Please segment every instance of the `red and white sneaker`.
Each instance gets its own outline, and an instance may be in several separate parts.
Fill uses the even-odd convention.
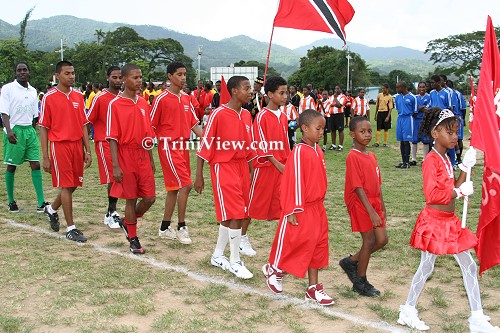
[[[275,293],[281,293],[283,290],[282,280],[283,278],[286,274],[286,272],[282,271],[283,272],[279,272],[275,269],[268,263],[264,265],[263,264],[262,271],[263,273],[266,277],[267,284],[270,289]]]
[[[320,305],[325,306],[333,305],[335,303],[333,299],[325,292],[322,283],[317,283],[319,284],[309,286],[306,290],[305,299],[308,300],[312,300],[316,302]]]

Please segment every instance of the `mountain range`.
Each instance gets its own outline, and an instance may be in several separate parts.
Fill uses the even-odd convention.
[[[47,18],[29,21],[26,30],[26,43],[30,49],[50,51],[60,47],[60,40],[63,39],[64,45],[71,47],[76,43],[83,41],[87,42],[96,40],[95,32],[100,29],[105,32],[112,31],[121,26],[131,27],[146,39],[171,38],[179,41],[184,48],[186,55],[196,61],[199,46],[202,45],[201,68],[208,71],[211,66],[226,66],[241,60],[255,60],[264,63],[267,53],[268,43],[261,42],[244,35],[235,36],[217,41],[213,41],[206,38],[182,33],[164,27],[149,25],[132,25],[124,23],[109,23],[65,15],[60,15]],[[420,51],[404,47],[372,47],[356,43],[349,43],[350,50],[360,55],[371,68],[383,75],[395,69],[402,69],[407,72],[425,76],[433,67],[429,60],[429,56]],[[270,65],[286,77],[298,69],[300,58],[306,56],[308,50],[314,47],[327,45],[339,49],[344,45],[341,40],[336,38],[318,40],[312,43],[295,49],[291,49],[278,45],[273,44],[271,54]],[[19,25],[12,25],[0,19],[0,38],[19,38]]]

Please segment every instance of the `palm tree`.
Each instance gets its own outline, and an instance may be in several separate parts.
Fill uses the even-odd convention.
[[[101,29],[96,29],[94,34],[97,38],[97,43],[100,44],[101,40],[104,40],[105,36],[105,32]]]
[[[20,22],[20,35],[19,39],[20,45],[22,49],[26,49],[25,41],[26,35],[26,29],[28,21],[32,13],[36,6],[34,6],[26,12],[24,19]]]

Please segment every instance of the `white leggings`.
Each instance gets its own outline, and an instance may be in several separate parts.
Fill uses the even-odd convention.
[[[461,268],[465,288],[470,305],[471,311],[483,310],[482,309],[477,273],[477,266],[469,251],[465,251],[453,255]],[[437,255],[427,252],[422,251],[420,264],[413,278],[406,304],[415,307],[418,299],[424,287],[424,285],[427,279],[433,271],[435,262]]]

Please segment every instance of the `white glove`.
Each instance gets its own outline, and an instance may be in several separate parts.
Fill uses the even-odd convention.
[[[468,168],[472,168],[476,163],[476,157],[477,151],[472,147],[470,147],[466,152],[463,159],[461,164],[459,164],[459,168],[464,172],[468,172]]]
[[[454,190],[457,194],[457,198],[460,198],[464,196],[468,196],[472,195],[474,191],[473,188],[473,182],[471,181],[467,181],[463,183],[462,183],[459,188],[455,188]]]

